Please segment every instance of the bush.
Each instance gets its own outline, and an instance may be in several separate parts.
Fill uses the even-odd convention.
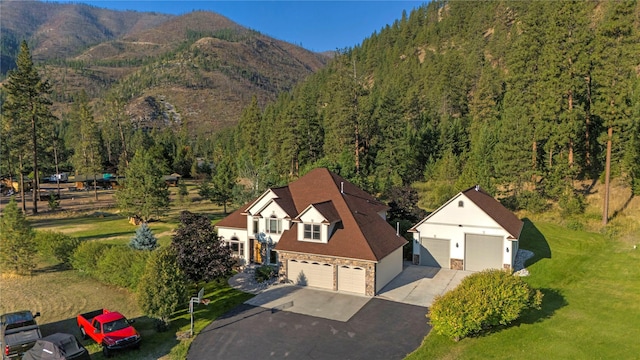
[[[539,193],[535,191],[524,191],[518,195],[517,199],[518,207],[521,209],[525,209],[534,213],[541,213],[547,210],[549,206],[547,202],[543,196]]]
[[[82,273],[93,276],[97,270],[97,263],[103,252],[109,248],[109,245],[95,241],[85,241],[78,246],[71,257],[71,263],[72,267]]]
[[[137,251],[126,246],[122,245],[120,246],[112,246],[102,252],[96,264],[96,270],[93,276],[101,282],[131,289],[136,289],[138,283],[144,272],[149,252],[145,252]]]
[[[41,255],[47,257],[52,257],[64,264],[70,266],[71,264],[71,259],[72,255],[81,242],[79,239],[67,235],[59,232],[49,231],[38,231],[36,234],[36,242],[38,246],[38,250]]]
[[[273,278],[277,275],[277,268],[274,266],[268,265],[264,265],[257,268],[256,267],[255,274],[255,280],[261,283],[269,280]]]
[[[542,301],[542,293],[538,290],[533,290],[521,278],[501,270],[487,270],[472,274],[465,278],[458,287],[442,296],[437,296],[428,314],[432,326],[437,333],[451,338],[457,341],[465,337],[476,334],[494,327],[507,325],[518,318],[524,310],[531,308],[539,309]]]
[[[584,196],[572,190],[565,191],[560,197],[558,204],[561,210],[562,215],[566,216],[569,215],[575,215],[584,213],[585,207]]]

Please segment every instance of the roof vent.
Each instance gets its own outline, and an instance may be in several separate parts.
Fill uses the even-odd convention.
[[[480,190],[480,186],[478,185],[475,186],[475,191],[479,191]]]
[[[344,194],[344,182],[341,182],[340,186],[340,190],[341,194]]]

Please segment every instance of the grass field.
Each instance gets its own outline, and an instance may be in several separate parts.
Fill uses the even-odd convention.
[[[529,312],[517,324],[479,337],[464,339],[457,343],[431,332],[426,338],[422,346],[406,359],[636,359],[640,357],[640,257],[640,249],[635,250],[625,242],[610,240],[605,235],[580,231],[572,231],[557,225],[541,222],[527,222],[521,247],[535,252],[535,257],[529,260],[527,266],[531,273],[525,280],[534,287],[541,289],[545,295],[542,310]]]
[[[140,351],[120,351],[115,358],[126,360],[167,359],[185,359],[192,339],[187,336],[190,328],[190,317],[187,303],[173,316],[169,332],[156,332],[153,320],[144,316],[137,303],[134,294],[124,289],[103,284],[76,271],[65,269],[48,259],[40,259],[37,269],[28,277],[0,273],[0,313],[26,309],[43,314],[38,319],[44,336],[57,332],[68,332],[80,337],[74,320],[77,314],[101,308],[122,312],[128,318],[136,320],[135,326],[144,338]],[[62,232],[86,241],[99,241],[114,244],[127,244],[134,235],[137,227],[130,224],[127,218],[118,215],[115,209],[101,206],[98,211],[87,210],[76,212],[44,212],[37,216],[29,216],[28,220],[36,230],[52,230]],[[226,281],[209,283],[205,287],[205,297],[211,300],[209,306],[197,305],[194,315],[194,333],[198,333],[214,319],[252,297],[229,287]],[[223,217],[221,209],[208,202],[192,201],[173,207],[166,217],[150,223],[150,227],[162,246],[170,244],[172,232],[178,224],[178,213],[183,210],[207,214],[214,221]],[[93,359],[102,359],[101,347],[89,340],[82,342],[90,350]]]

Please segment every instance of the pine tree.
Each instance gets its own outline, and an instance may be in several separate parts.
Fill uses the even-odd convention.
[[[41,149],[40,142],[43,142],[45,137],[51,135],[50,128],[54,118],[50,109],[51,103],[49,97],[51,90],[49,83],[40,76],[33,63],[27,43],[23,40],[17,59],[17,68],[9,72],[8,78],[3,84],[7,97],[3,105],[3,115],[6,119],[9,129],[3,128],[3,141],[9,141],[15,148],[19,162],[19,168],[21,179],[21,189],[23,205],[23,210],[25,209],[24,184],[23,175],[26,158],[31,157],[32,169],[34,176],[32,210],[34,214],[38,212],[37,202],[38,198],[39,160],[41,156]],[[5,134],[4,130],[11,130]]]
[[[5,269],[20,274],[29,274],[36,266],[34,259],[37,248],[33,231],[24,214],[18,208],[13,196],[3,210],[3,215],[0,219],[0,264]]]
[[[153,157],[149,151],[142,150],[138,150],[134,156],[125,172],[125,177],[122,187],[115,192],[116,202],[122,213],[128,216],[138,217],[142,222],[146,222],[154,216],[161,216],[168,209],[169,203],[169,193],[167,185],[163,178],[163,170],[158,160]]]
[[[95,199],[98,200],[97,185],[97,175],[102,172],[102,159],[100,149],[100,135],[99,130],[93,116],[93,111],[89,104],[89,100],[87,94],[83,91],[77,97],[73,105],[70,116],[73,142],[69,145],[75,150],[71,160],[78,174],[83,174],[88,177],[93,177],[94,193]]]
[[[151,230],[146,223],[142,223],[136,231],[135,235],[130,241],[129,246],[134,249],[139,250],[146,250],[150,251],[155,249],[159,246],[156,238],[153,234]]]

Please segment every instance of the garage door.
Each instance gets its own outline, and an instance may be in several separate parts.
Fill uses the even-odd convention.
[[[501,236],[478,235],[472,234],[465,234],[465,257],[464,264],[465,270],[474,271],[479,271],[492,268],[498,269],[502,269],[503,265],[503,237]]]
[[[445,268],[450,268],[450,239],[443,239],[421,238],[420,265]]]
[[[333,290],[333,267],[332,265],[313,262],[290,260],[288,262],[288,279],[299,285],[321,288]]]
[[[338,290],[343,291],[361,294],[365,294],[366,292],[365,269],[359,267],[339,266],[338,269]]]

